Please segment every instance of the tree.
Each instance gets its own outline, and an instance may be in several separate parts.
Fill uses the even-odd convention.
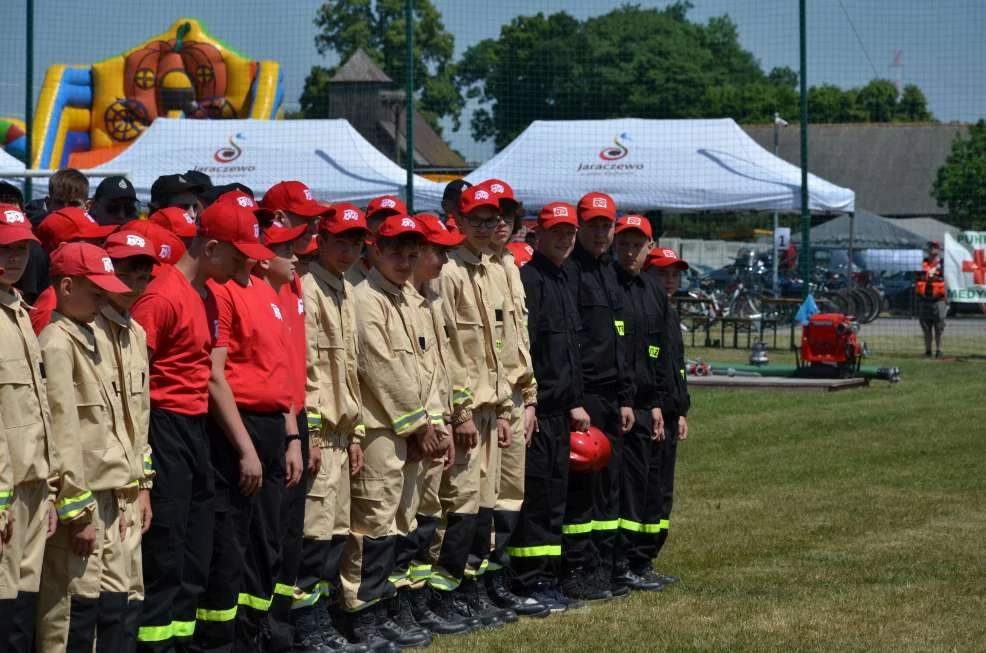
[[[951,217],[962,227],[980,227],[986,224],[986,122],[981,121],[969,127],[969,139],[964,139],[958,133],[953,140],[952,149],[943,166],[937,171],[931,194],[940,206],[947,208]]]
[[[402,90],[406,84],[405,2],[401,0],[328,0],[317,10],[314,24],[321,30],[314,40],[319,54],[335,53],[343,62],[362,47]],[[455,67],[453,63],[454,37],[445,28],[440,14],[430,0],[415,0],[413,13],[414,31],[413,67],[418,111],[435,128],[440,130],[439,119],[449,116],[457,129],[464,100],[454,81]],[[328,109],[327,101],[329,82],[336,69],[314,66],[307,78],[300,102],[304,116],[310,118],[326,117]]]
[[[870,122],[891,122],[896,114],[897,90],[892,82],[878,79],[870,82],[859,91],[856,102],[866,113]]]
[[[928,111],[927,104],[927,100],[923,92],[915,85],[906,85],[903,89],[896,108],[896,117],[899,121],[906,122],[925,122],[933,120],[932,114]]]

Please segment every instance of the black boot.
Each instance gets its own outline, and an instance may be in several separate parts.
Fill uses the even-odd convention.
[[[593,573],[594,581],[597,586],[610,591],[613,598],[624,598],[629,596],[631,590],[629,586],[616,582],[613,567],[609,565],[602,564],[597,566]]]
[[[291,616],[294,627],[294,643],[293,650],[300,653],[326,653],[333,650],[323,644],[320,630],[316,621],[316,611],[320,608],[310,606],[304,608],[300,608],[292,611]]]
[[[432,609],[429,599],[430,590],[426,588],[415,590],[404,590],[399,593],[399,599],[402,594],[410,605],[412,615],[417,623],[434,634],[460,635],[470,633],[482,624],[477,620],[467,620],[453,612],[449,614],[449,618],[443,618]]]
[[[495,604],[491,600],[487,593],[485,583],[478,579],[463,580],[460,588],[464,593],[466,600],[477,614],[477,616],[484,614],[492,614],[505,623],[511,623],[518,620],[517,613],[512,610],[500,608]]]
[[[663,584],[659,582],[649,581],[645,579],[638,574],[627,565],[618,565],[613,576],[613,584],[625,586],[632,590],[645,591],[659,591],[663,589]]]
[[[338,651],[348,653],[369,653],[371,647],[362,643],[352,643],[336,629],[333,623],[327,605],[317,603],[314,607],[314,616],[315,628],[323,649],[327,651]]]
[[[594,582],[594,573],[585,568],[579,567],[569,571],[561,583],[561,590],[566,597],[588,602],[601,601],[608,601],[614,597],[608,587],[602,586]]]
[[[387,600],[378,612],[378,626],[382,635],[402,648],[425,646],[429,645],[432,640],[431,634],[414,620],[409,603],[405,597],[401,597],[400,591],[398,597]]]
[[[385,603],[378,603],[352,614],[351,619],[353,635],[357,643],[368,645],[374,652],[399,650],[405,647],[420,646],[424,643],[403,644],[398,641],[398,634],[404,634],[394,622],[387,616]],[[430,634],[425,641],[430,642]]]
[[[456,592],[427,588],[427,605],[434,615],[445,622],[463,622],[468,628],[469,633],[486,625],[482,619],[478,617],[464,614],[456,608]]]
[[[518,596],[511,592],[505,581],[506,571],[500,571],[487,572],[484,577],[487,593],[492,602],[501,608],[513,611],[518,615],[535,618],[543,618],[551,615],[551,610],[532,598]]]
[[[479,619],[484,627],[490,629],[501,627],[506,622],[494,612],[486,612],[477,609],[473,602],[469,600],[468,593],[467,583],[474,585],[474,581],[463,581],[457,589],[453,591],[441,593],[443,599],[447,602],[450,609],[466,618]]]

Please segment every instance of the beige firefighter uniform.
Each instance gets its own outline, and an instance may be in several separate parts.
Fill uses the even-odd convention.
[[[504,288],[496,284],[490,273],[491,263],[487,254],[477,254],[464,245],[450,254],[441,276],[441,292],[444,314],[449,333],[449,352],[446,362],[452,386],[453,425],[460,425],[472,418],[479,434],[479,443],[473,450],[457,446],[455,462],[443,475],[440,495],[443,507],[443,517],[436,534],[431,585],[437,589],[454,589],[465,575],[471,576],[480,573],[488,556],[493,512],[498,492],[500,456],[496,432],[497,418],[509,420],[511,411],[509,389],[497,349],[497,325],[512,308]]]
[[[406,465],[404,469],[404,489],[396,522],[398,537],[395,572],[391,578],[397,587],[421,588],[430,579],[431,569],[427,552],[441,514],[441,505],[438,501],[444,458],[434,459],[425,457],[420,460]],[[440,297],[437,291],[437,280],[426,285],[422,295],[409,283],[406,289],[408,300],[414,310],[418,349],[421,359],[421,371],[428,387],[426,409],[430,423],[450,438],[451,404],[451,385],[444,361],[448,344]]]
[[[154,473],[151,448],[148,441],[150,412],[149,379],[149,361],[146,334],[142,326],[129,316],[122,314],[110,306],[105,306],[93,324],[97,342],[97,348],[103,351],[109,350],[114,352],[112,377],[120,390],[119,394],[124,424],[132,445],[133,458],[131,468],[140,489],[149,490],[153,482]],[[130,566],[130,583],[129,598],[132,609],[141,607],[132,605],[143,601],[144,591],[141,549],[142,517],[139,502],[133,501],[125,504],[127,520],[132,525],[123,541],[124,555]]]
[[[8,514],[14,521],[11,538],[0,561],[0,599],[12,599],[19,593],[37,593],[39,589],[49,510],[48,500],[53,488],[53,478],[59,465],[57,452],[51,439],[51,419],[47,399],[44,366],[39,345],[29,318],[29,308],[12,288],[0,285],[0,414],[6,438],[13,492]]]
[[[420,356],[416,353],[417,341],[414,312],[404,288],[396,286],[374,269],[355,290],[360,352],[358,372],[366,433],[364,441],[364,468],[351,484],[351,530],[343,555],[341,574],[344,607],[350,611],[360,610],[392,595],[394,589],[388,578],[392,570],[396,516],[403,491],[403,470],[407,457],[407,438],[428,427],[427,398],[428,388],[421,372]]]
[[[497,345],[511,395],[511,445],[501,451],[499,490],[495,504],[494,535],[490,569],[500,569],[502,554],[517,522],[524,496],[524,481],[526,450],[523,415],[525,406],[534,406],[537,402],[537,386],[533,372],[527,323],[526,296],[518,268],[511,253],[505,249],[502,254],[491,255],[490,275],[496,286],[506,289],[510,310],[504,312],[503,320],[498,323]]]
[[[353,285],[330,272],[316,262],[301,280],[306,322],[307,357],[306,405],[310,427],[310,446],[320,448],[322,463],[316,476],[308,478],[304,527],[305,549],[294,598],[296,607],[312,605],[327,591],[330,578],[324,578],[326,565],[308,564],[322,561],[329,556],[330,540],[346,536],[348,531],[350,506],[348,445],[352,438],[362,438],[366,433],[361,421],[361,401],[358,374],[358,351],[356,309]]]
[[[97,636],[103,644],[124,641],[124,619],[131,585],[132,566],[121,533],[121,519],[126,522],[143,476],[142,452],[135,452],[123,411],[122,389],[114,375],[117,371],[114,352],[99,350],[94,327],[74,321],[56,312],[39,339],[48,376],[47,394],[52,416],[52,433],[61,461],[56,509],[60,524],[46,547],[38,612],[37,646],[39,651],[65,651],[72,644]],[[92,555],[80,556],[72,551],[72,530],[78,523],[95,525],[96,539]]]
[[[367,267],[365,263],[365,259],[361,258],[358,262],[350,267],[345,274],[345,280],[355,287],[367,279],[371,268]]]

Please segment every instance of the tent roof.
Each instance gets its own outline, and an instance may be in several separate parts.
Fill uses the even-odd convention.
[[[0,149],[0,172],[23,171],[25,167],[24,163],[1,148]],[[6,178],[0,175],[0,179],[4,180],[16,185],[20,185],[23,181],[23,178],[12,177]]]
[[[151,185],[158,176],[193,169],[207,173],[217,185],[236,181],[248,186],[259,196],[278,181],[296,179],[305,182],[318,200],[329,203],[350,202],[361,205],[382,194],[405,195],[406,172],[366,141],[346,120],[224,120],[218,121],[157,119],[131,147],[99,167],[128,172],[140,199],[149,199]],[[433,210],[440,207],[444,185],[415,176],[415,210]]]
[[[912,218],[892,219],[890,222],[919,236],[925,241],[933,241],[944,242],[946,232],[956,236],[961,230],[957,227],[929,217],[923,218]]]
[[[491,160],[466,177],[472,182],[495,177],[509,182],[520,199],[534,208],[558,199],[574,203],[588,191],[608,192],[621,208],[637,210],[659,209],[677,212],[751,210],[800,212],[800,169],[769,153],[748,136],[732,119],[687,120],[629,119],[574,121],[536,121]],[[814,213],[840,213],[854,209],[854,193],[811,175],[809,179],[809,207]]]
[[[890,220],[864,210],[856,210],[853,245],[856,249],[911,249],[924,247],[925,241],[921,237],[896,225]],[[844,215],[810,229],[810,241],[813,246],[848,247],[850,240],[850,216]],[[800,241],[800,233],[791,238],[796,242]]]

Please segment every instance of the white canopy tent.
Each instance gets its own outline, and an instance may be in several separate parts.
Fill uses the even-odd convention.
[[[494,177],[508,182],[520,200],[533,209],[553,201],[576,202],[584,194],[595,190],[610,194],[622,210],[664,210],[672,212],[722,211],[800,212],[801,170],[763,149],[731,119],[681,120],[618,119],[581,121],[535,121],[496,156],[466,178],[473,183]],[[854,212],[855,193],[809,174],[809,209],[814,213]]]
[[[98,168],[127,171],[141,201],[149,200],[151,186],[158,176],[197,169],[209,175],[215,185],[237,182],[247,185],[259,197],[271,186],[283,180],[300,180],[308,185],[317,199],[326,203],[349,202],[362,206],[373,198],[387,193],[405,197],[406,172],[365,140],[346,120],[179,120],[157,119],[130,147]],[[414,180],[414,210],[434,210],[440,207],[444,185],[416,176]]]
[[[23,178],[15,176],[4,176],[4,173],[17,173],[23,171],[25,167],[24,163],[1,148],[0,149],[0,179],[19,186],[23,183]]]

